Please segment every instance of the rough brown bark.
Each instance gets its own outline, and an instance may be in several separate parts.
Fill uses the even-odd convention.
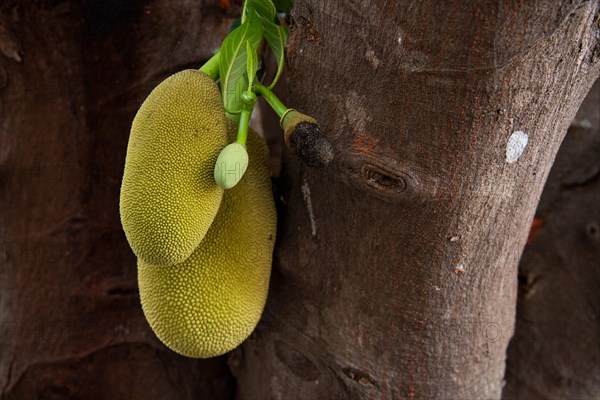
[[[218,2],[126,1],[113,3],[100,0],[81,2],[30,1],[3,1],[0,5],[0,154],[1,216],[0,315],[1,319],[0,364],[1,399],[164,399],[231,398],[234,388],[224,358],[202,361],[180,358],[159,343],[142,316],[136,285],[136,265],[121,228],[118,212],[119,191],[130,124],[137,108],[152,88],[171,73],[187,67],[199,67],[220,44],[238,10],[221,9]]]
[[[509,347],[506,378],[507,383],[502,396],[506,399],[596,399],[600,394],[600,325],[598,321],[600,314],[600,226],[600,85],[599,79],[582,104],[561,146],[541,198],[532,230],[519,267],[519,290],[516,331]]]
[[[290,101],[299,109],[317,117],[336,150],[336,164],[325,170],[305,169],[289,156],[284,159],[280,222],[273,279],[265,317],[255,336],[231,357],[241,399],[441,398],[472,399],[500,398],[503,381],[506,349],[514,326],[518,263],[549,168],[575,111],[599,73],[598,1],[463,2],[407,1],[346,2],[311,0],[297,2],[292,14],[293,32],[288,50]],[[528,133],[529,142],[522,156],[512,163],[507,162],[507,144],[515,131]]]

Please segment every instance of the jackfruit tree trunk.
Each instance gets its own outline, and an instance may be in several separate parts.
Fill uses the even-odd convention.
[[[600,72],[599,1],[458,2],[377,0],[369,2],[297,1],[291,17],[292,28],[287,75],[290,104],[316,117],[335,148],[336,158],[331,168],[320,170],[301,166],[290,155],[285,156],[280,187],[280,220],[271,290],[263,320],[256,333],[231,359],[240,399],[390,399],[409,398],[438,399],[499,399],[502,391],[507,346],[514,330],[518,264],[540,194],[560,143],[583,98]]]

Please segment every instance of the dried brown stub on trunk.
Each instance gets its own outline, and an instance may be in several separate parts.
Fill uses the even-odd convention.
[[[296,154],[301,161],[312,167],[325,167],[330,164],[334,157],[333,148],[321,131],[316,120],[309,116],[298,112],[294,110],[290,110],[282,118],[281,123],[284,133],[285,142],[289,149]]]

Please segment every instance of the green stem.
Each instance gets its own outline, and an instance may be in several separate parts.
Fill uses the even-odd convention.
[[[200,71],[206,73],[212,79],[216,81],[219,77],[220,63],[220,50],[204,64],[200,69]]]
[[[249,123],[254,106],[244,105],[242,109],[240,114],[240,118],[236,140],[236,142],[245,146],[247,140],[249,125]]]
[[[289,109],[285,106],[269,88],[265,86],[259,84],[255,84],[252,88],[254,92],[258,95],[262,95],[270,106],[276,113],[281,119]]]

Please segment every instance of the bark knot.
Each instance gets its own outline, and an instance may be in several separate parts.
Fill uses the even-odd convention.
[[[275,341],[275,352],[279,360],[295,375],[301,379],[308,382],[314,381],[318,379],[321,373],[315,364],[305,355],[298,350],[281,341]]]
[[[346,172],[350,182],[357,187],[386,202],[396,202],[410,200],[423,200],[436,198],[438,190],[438,180],[428,175],[426,171],[422,171],[420,168],[403,163],[386,156],[359,152],[353,152],[347,159],[346,164],[347,168]]]
[[[378,190],[389,192],[400,193],[406,190],[407,185],[405,180],[402,176],[390,173],[374,165],[366,163],[363,166],[361,170],[362,176],[366,183]]]

